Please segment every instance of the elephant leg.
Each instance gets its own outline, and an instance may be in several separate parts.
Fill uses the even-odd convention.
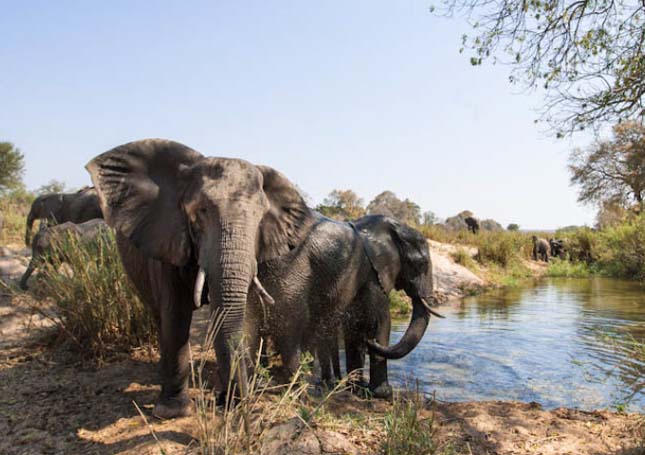
[[[26,270],[22,276],[19,284],[21,289],[23,290],[27,290],[28,288],[27,282],[35,269],[34,260],[32,259],[29,264]]]
[[[331,360],[333,371],[334,376],[337,381],[341,380],[342,378],[341,368],[340,367],[339,352],[338,335],[332,338],[332,343],[330,349]]]
[[[390,341],[391,321],[389,305],[389,300],[380,288],[376,286],[372,286],[370,290],[372,306],[376,319],[376,323],[375,332],[373,337],[380,344],[384,346],[388,346]],[[388,382],[387,359],[371,352],[370,353],[370,374],[369,389],[376,398],[391,398],[392,394],[392,389]]]
[[[190,346],[189,341],[193,307],[190,291],[183,290],[173,286],[176,289],[169,289],[165,296],[160,296],[160,334],[161,366],[162,386],[160,396],[152,414],[161,418],[170,418],[188,415],[192,413],[192,403],[188,395],[188,382],[190,370]]]
[[[346,361],[346,370],[348,375],[351,375],[351,383],[358,387],[366,387],[367,385],[363,377],[363,372],[366,346],[365,345],[364,335],[357,325],[355,317],[349,316],[344,328],[345,351]]]

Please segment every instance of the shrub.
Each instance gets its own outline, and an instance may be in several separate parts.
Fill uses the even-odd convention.
[[[467,268],[472,269],[474,266],[474,262],[472,258],[468,252],[463,248],[458,248],[450,254],[455,263],[459,264]]]
[[[550,261],[547,271],[547,276],[552,277],[582,278],[590,277],[594,272],[593,268],[585,262],[572,262],[555,258]]]
[[[386,413],[384,422],[386,437],[383,446],[383,452],[387,455],[401,455],[434,454],[437,448],[433,440],[433,418],[420,418],[419,413],[423,406],[423,398],[417,393],[412,397],[404,397],[396,394],[391,410]]]
[[[600,234],[600,243],[598,263],[609,275],[645,281],[645,214],[632,218],[624,223],[608,228]]]
[[[527,242],[531,239],[523,234],[507,232],[497,232],[493,233],[480,233],[476,242],[478,249],[477,260],[482,263],[491,262],[506,267],[510,265],[512,261],[526,255],[526,250]]]
[[[407,294],[403,291],[392,290],[389,295],[390,309],[392,314],[396,316],[401,316],[409,314],[411,311],[411,302]]]
[[[0,198],[0,212],[2,212],[4,222],[0,234],[0,244],[5,245],[11,243],[23,243],[25,228],[26,218],[33,200],[33,195],[23,189],[18,189]]]
[[[41,264],[37,289],[37,296],[48,300],[53,304],[54,319],[63,334],[75,344],[81,353],[85,356],[101,359],[110,353],[140,347],[151,342],[155,336],[156,328],[150,312],[137,297],[123,269],[117,250],[113,234],[108,231],[93,243],[82,242],[71,235],[54,243],[51,255]]]

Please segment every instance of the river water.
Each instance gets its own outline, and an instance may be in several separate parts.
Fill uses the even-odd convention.
[[[417,348],[405,359],[389,362],[390,380],[395,384],[419,385],[425,393],[435,393],[437,398],[450,401],[491,400],[510,400],[535,401],[547,408],[563,406],[583,409],[618,408],[641,412],[645,411],[645,352],[634,353],[634,340],[645,342],[645,287],[637,283],[597,278],[588,280],[564,279],[540,280],[531,286],[497,291],[480,296],[464,299],[460,303],[440,308],[446,319],[432,318],[425,336]],[[394,321],[391,343],[399,339],[408,321]]]

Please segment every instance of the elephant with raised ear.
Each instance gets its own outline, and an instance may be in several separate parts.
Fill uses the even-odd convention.
[[[97,190],[105,219],[117,231],[117,242],[124,267],[145,303],[151,307],[159,323],[160,337],[162,389],[153,412],[158,417],[169,418],[189,414],[192,409],[187,391],[189,368],[189,332],[193,310],[207,300],[211,303],[212,317],[220,316],[222,321],[214,341],[218,365],[216,383],[224,385],[219,397],[225,396],[229,380],[232,349],[244,349],[244,331],[255,332],[257,328],[249,327],[253,318],[247,318],[247,297],[252,286],[263,290],[257,275],[258,265],[295,248],[301,243],[312,223],[312,214],[294,185],[286,177],[269,167],[255,165],[240,159],[206,157],[182,144],[162,139],[150,139],[124,144],[96,157],[86,165]],[[243,364],[236,372],[236,378],[244,394],[246,369]]]
[[[90,187],[86,187],[74,193],[54,193],[42,195],[37,197],[32,204],[26,221],[25,244],[30,245],[33,224],[36,220],[41,219],[45,220],[48,226],[60,223],[71,222],[77,224],[103,217],[99,203],[97,194],[95,189]]]

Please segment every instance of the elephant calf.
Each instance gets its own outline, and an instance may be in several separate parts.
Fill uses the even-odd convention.
[[[27,283],[32,273],[45,258],[50,258],[53,251],[53,247],[56,242],[63,240],[67,234],[75,237],[83,243],[88,243],[97,239],[98,236],[109,228],[105,222],[101,219],[95,219],[79,224],[75,224],[70,222],[48,227],[42,227],[34,237],[32,244],[32,258],[27,268],[20,281],[20,287],[24,290],[28,289]]]
[[[532,236],[533,243],[533,247],[532,256],[534,261],[540,260],[545,262],[549,262],[549,253],[550,249],[549,242],[542,238],[538,238],[536,235]]]

